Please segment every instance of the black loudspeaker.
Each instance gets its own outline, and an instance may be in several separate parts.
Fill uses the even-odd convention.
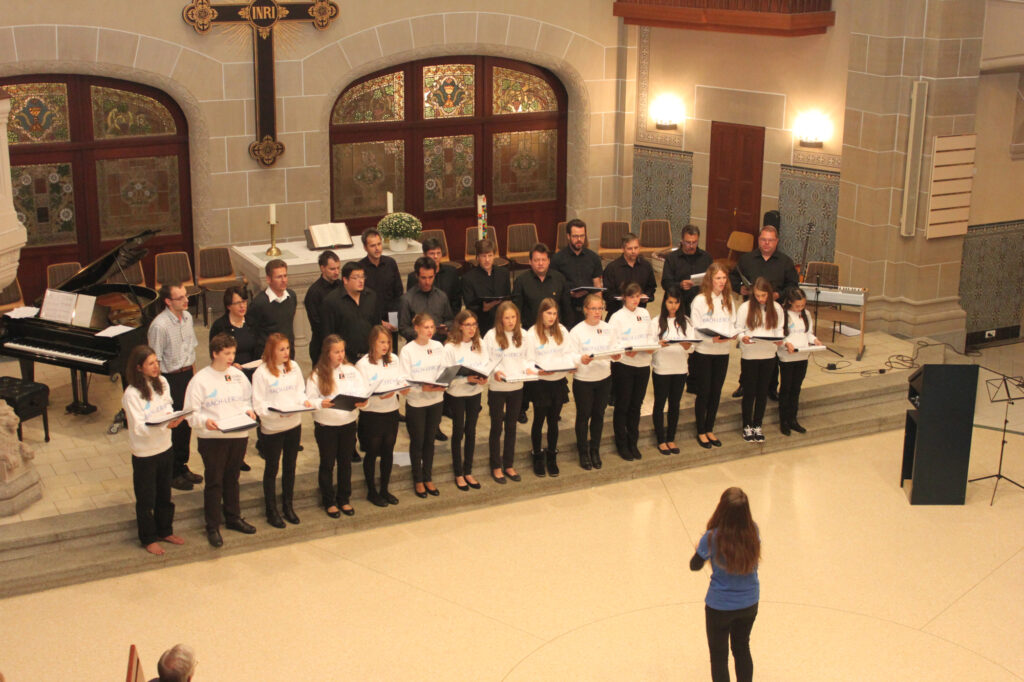
[[[776,230],[781,231],[781,213],[777,210],[770,210],[765,212],[763,217],[762,226],[766,226],[770,225],[776,228]]]

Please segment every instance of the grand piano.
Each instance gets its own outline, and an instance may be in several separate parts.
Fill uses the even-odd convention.
[[[59,323],[37,317],[17,319],[2,317],[3,330],[0,334],[0,354],[19,358],[22,379],[34,381],[34,363],[38,362],[70,368],[73,400],[66,408],[69,413],[90,414],[97,408],[88,402],[88,373],[113,376],[123,374],[128,354],[137,345],[146,343],[148,325],[157,312],[158,294],[154,289],[131,284],[107,282],[110,277],[123,273],[148,253],[143,246],[157,231],[147,230],[128,239],[85,267],[56,288],[62,291],[95,296],[97,305],[102,306],[106,313],[98,323],[87,327]],[[123,324],[134,328],[111,338],[96,335],[109,324]]]

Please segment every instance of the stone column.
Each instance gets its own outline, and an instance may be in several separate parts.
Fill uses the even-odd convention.
[[[5,288],[16,278],[20,255],[20,249],[26,244],[26,230],[17,218],[13,203],[9,150],[7,132],[11,100],[6,90],[0,89],[0,246],[0,290]]]
[[[851,5],[851,42],[836,249],[842,284],[869,288],[868,327],[911,336],[928,336],[950,342],[959,349],[964,344],[965,316],[958,299],[963,236],[925,240],[932,146],[934,136],[974,132],[985,3],[974,0],[859,0]],[[918,78],[929,82],[917,231],[913,237],[901,237],[899,228],[905,170],[911,85]]]

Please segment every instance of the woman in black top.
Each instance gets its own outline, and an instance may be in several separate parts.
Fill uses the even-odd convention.
[[[227,333],[236,339],[237,345],[234,366],[242,371],[251,383],[255,368],[247,369],[241,366],[262,357],[263,348],[258,346],[255,332],[246,320],[248,297],[246,289],[240,286],[233,286],[226,289],[223,296],[225,314],[213,322],[210,328],[209,338],[212,339],[220,333]],[[241,471],[248,471],[252,468],[242,460]]]

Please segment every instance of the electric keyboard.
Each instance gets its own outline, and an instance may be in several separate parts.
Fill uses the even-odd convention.
[[[866,290],[858,287],[852,287],[817,285],[805,282],[800,284],[810,304],[816,302],[833,305],[848,305],[863,306],[866,298]]]
[[[808,307],[813,311],[818,322],[824,321],[833,323],[832,339],[835,340],[835,323],[855,325],[859,328],[859,346],[856,360],[861,360],[865,351],[866,307],[868,290],[856,287],[829,286],[805,282],[799,285],[807,297]],[[831,307],[843,305],[852,306],[860,309],[852,311]]]

